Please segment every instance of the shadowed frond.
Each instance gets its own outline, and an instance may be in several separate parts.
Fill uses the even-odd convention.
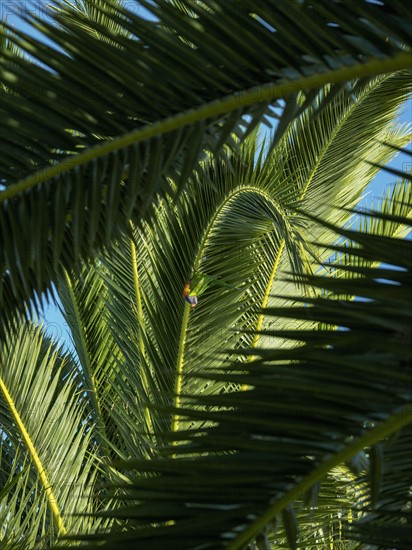
[[[412,446],[412,432],[411,423],[391,438],[390,438],[374,452],[370,451],[371,457],[378,455],[372,473],[376,481],[375,491],[365,490],[363,494],[359,499],[357,509],[361,519],[351,525],[347,525],[346,535],[355,540],[381,548],[394,547],[400,550],[407,550],[412,533],[411,496],[412,479],[410,465],[410,453]],[[400,337],[411,344],[411,326],[409,325]],[[412,416],[412,408],[410,405],[405,411],[405,415]],[[361,480],[367,488],[368,484],[368,476],[364,476]]]

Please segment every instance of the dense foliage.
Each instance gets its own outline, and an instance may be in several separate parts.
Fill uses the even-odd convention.
[[[139,1],[133,10],[105,0],[61,0],[47,17],[28,16],[28,21],[54,44],[47,46],[30,34],[5,28],[1,42],[0,167],[0,303],[2,310],[0,349],[0,548],[11,549],[73,545],[155,549],[258,548],[409,548],[411,537],[411,478],[410,467],[412,404],[411,338],[412,248],[408,235],[412,210],[411,175],[395,170],[398,180],[369,213],[353,211],[376,173],[410,142],[410,128],[395,123],[400,107],[411,94],[411,8],[404,2],[335,1]],[[70,349],[59,348],[35,318],[45,294],[56,296],[74,343]],[[199,295],[194,309],[181,295],[189,280]]]

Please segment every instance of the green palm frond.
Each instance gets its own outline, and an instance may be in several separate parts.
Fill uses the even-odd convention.
[[[137,361],[127,353],[123,343],[130,341],[130,348],[136,342],[127,317],[122,310],[118,313],[121,317],[117,318],[107,305],[113,298],[113,290],[110,295],[105,280],[107,276],[99,262],[95,265],[85,266],[80,276],[74,277],[71,273],[59,280],[58,291],[62,313],[72,334],[72,341],[79,364],[79,376],[90,405],[89,413],[95,422],[94,438],[99,444],[101,456],[111,461],[130,456],[140,448],[143,452],[147,446],[141,438],[142,414],[142,404],[138,395],[144,395],[143,389],[131,383],[136,381],[141,363],[141,358]],[[130,297],[125,295],[126,307],[132,307]],[[118,475],[110,466],[106,474]],[[126,279],[122,283],[123,289],[127,288]],[[136,329],[138,334],[140,329],[137,318]],[[127,371],[125,359],[131,367]],[[126,264],[126,259],[119,266]],[[119,260],[121,255],[115,255]],[[153,432],[152,425],[149,430]]]
[[[253,3],[217,0],[207,4],[190,3],[192,17],[166,0],[139,3],[152,14],[152,20],[108,2],[94,3],[93,13],[75,9],[69,13],[68,3],[57,3],[50,22],[28,16],[30,22],[57,46],[53,48],[17,30],[15,42],[34,59],[19,59],[4,51],[0,61],[6,86],[14,93],[2,94],[2,157],[0,161],[1,185],[1,239],[4,244],[0,270],[0,303],[8,318],[45,292],[63,268],[79,267],[80,259],[89,259],[128,229],[130,216],[137,222],[151,215],[153,198],[181,190],[190,175],[200,171],[199,162],[207,153],[221,151],[224,144],[235,147],[234,135],[243,136],[281,104],[276,100],[292,95],[280,124],[284,129],[297,113],[296,92],[306,92],[303,108],[315,102],[323,85],[410,68],[410,9],[405,3],[335,2],[289,2],[287,7],[273,0]],[[178,187],[171,190],[169,177]]]
[[[90,513],[99,509],[99,500],[94,492],[94,485],[98,471],[98,461],[93,452],[93,425],[88,423],[87,404],[82,391],[77,371],[70,362],[68,356],[62,356],[60,350],[43,336],[42,329],[32,324],[20,324],[20,330],[3,343],[0,373],[0,405],[1,409],[0,432],[1,459],[0,468],[5,485],[1,493],[0,508],[2,523],[0,543],[24,543],[26,548],[32,548],[37,543],[54,544],[58,537],[72,530],[89,530],[93,523],[88,517],[78,517],[77,513]]]
[[[409,129],[394,124],[395,114],[401,103],[410,93],[409,74],[399,74],[357,84],[355,98],[342,93],[316,116],[310,110],[290,127],[290,131],[286,134],[287,148],[286,174],[294,174],[295,190],[279,189],[279,193],[287,193],[291,207],[298,207],[315,216],[323,217],[338,225],[343,225],[349,221],[347,208],[353,208],[363,195],[379,168],[369,163],[385,165],[397,150],[384,145],[380,141],[403,143],[399,147],[405,146],[410,140]],[[266,289],[266,298],[262,306],[282,307],[282,299],[273,295],[291,295],[302,296],[303,290],[291,282],[279,282],[276,275],[297,270],[283,248],[277,259],[272,285]],[[303,236],[302,241],[320,242],[326,246],[332,243],[335,237],[334,232],[323,226],[309,223],[296,214],[290,218],[298,234]],[[326,262],[328,252],[317,248],[316,261]],[[306,254],[311,264],[313,249],[306,244]],[[260,328],[267,328],[267,322],[263,317]],[[276,346],[281,343],[276,339]]]
[[[356,230],[367,234],[384,235],[388,237],[404,238],[410,233],[410,225],[403,224],[405,219],[412,220],[412,187],[408,181],[404,180],[396,183],[392,188],[388,187],[381,200],[374,199],[366,203],[362,210],[355,210],[354,215],[347,225]],[[342,248],[339,252],[335,252],[328,258],[330,252],[326,245],[323,255],[320,251],[318,258],[324,257],[324,264],[319,268],[313,267],[316,274],[324,277],[362,279],[362,267],[379,267],[380,262],[374,262],[364,257],[351,254],[350,247],[357,247],[357,243],[346,239],[339,238],[334,244],[339,244]],[[291,330],[317,328],[317,324],[310,321],[291,318],[287,320],[283,319],[269,319],[258,339],[261,346],[278,348],[296,345],[292,340],[274,335],[265,331],[279,328]],[[275,289],[283,293],[281,298],[271,295],[270,300],[273,307],[281,308],[283,305],[288,306],[289,302],[284,296],[294,296],[302,299],[309,291],[309,295],[327,295],[327,290],[313,288],[305,290],[300,287],[296,278],[291,278],[290,267],[288,272],[284,271]],[[323,228],[323,236],[331,236],[330,229]],[[353,299],[355,294],[347,294],[347,299]],[[369,211],[374,213],[373,217],[364,213]],[[356,282],[351,292],[356,292]],[[327,242],[321,241],[316,244],[327,244]],[[384,277],[384,266],[381,273]]]
[[[322,482],[317,484],[301,499],[297,499],[294,506],[299,535],[295,545],[299,548],[313,550],[332,548],[336,550],[354,550],[357,544],[347,536],[345,529],[346,525],[354,520],[358,514],[353,509],[357,502],[361,493],[362,485],[358,484],[354,475],[343,465],[332,470]],[[257,541],[262,538],[266,539],[269,548],[290,548],[288,537],[284,524],[280,520],[274,522],[257,537]]]
[[[180,394],[199,390],[196,379],[184,376],[216,362],[216,353],[252,344],[252,336],[244,331],[271,328],[266,322],[262,324],[258,310],[268,304],[280,307],[282,299],[269,297],[272,292],[289,293],[300,297],[307,291],[292,282],[278,281],[281,270],[297,273],[314,272],[317,258],[326,259],[325,253],[316,251],[309,242],[320,238],[325,246],[335,240],[335,233],[296,214],[295,207],[303,205],[315,214],[325,214],[342,225],[351,215],[341,207],[354,205],[377,171],[364,161],[371,158],[387,163],[396,151],[378,144],[377,136],[389,136],[399,145],[407,143],[409,136],[402,127],[393,126],[392,117],[409,92],[408,75],[399,75],[377,78],[374,82],[360,85],[354,98],[341,93],[313,120],[309,114],[295,124],[273,152],[265,152],[256,135],[251,136],[240,147],[239,153],[229,153],[225,160],[207,160],[202,175],[191,179],[177,202],[164,199],[154,211],[153,219],[136,231],[133,238],[124,237],[106,260],[103,276],[107,281],[109,317],[124,358],[122,390],[134,404],[134,431],[158,434],[157,447],[160,443],[162,432],[172,425],[179,429],[179,418],[160,409],[149,412],[148,403],[166,405],[181,403]],[[227,287],[213,285],[205,292],[195,310],[191,311],[181,297],[184,285],[198,271],[225,282]],[[219,385],[207,383],[202,389],[206,392],[219,392]],[[354,133],[358,126],[366,127],[359,140]],[[335,176],[336,165],[347,166],[346,171]],[[276,320],[277,325],[286,328],[286,320]],[[318,195],[323,188],[325,201],[319,201]],[[333,208],[333,202],[340,199],[341,208]],[[262,345],[266,345],[267,337],[261,332]]]
[[[373,262],[387,262],[385,281],[381,279],[379,268],[362,268],[362,283],[340,278],[323,278],[316,275],[302,277],[302,283],[332,292],[331,298],[314,297],[301,300],[301,305],[268,309],[266,315],[314,321],[325,325],[323,330],[272,331],[273,335],[293,339],[298,345],[289,349],[254,348],[249,351],[258,358],[251,362],[238,362],[223,370],[219,364],[201,374],[200,369],[192,376],[202,380],[215,380],[248,388],[215,395],[191,392],[183,406],[174,413],[189,422],[207,422],[202,430],[189,428],[179,433],[169,431],[170,449],[163,449],[163,456],[149,460],[128,461],[123,465],[129,472],[135,468],[128,496],[137,503],[112,513],[114,517],[128,520],[126,532],[105,536],[106,547],[129,548],[143,544],[148,548],[224,548],[241,549],[279,517],[286,529],[289,545],[296,548],[299,543],[299,531],[292,526],[299,515],[294,509],[305,494],[313,498],[317,495],[311,489],[342,466],[389,438],[395,437],[386,457],[386,445],[383,450],[383,460],[403,462],[409,439],[400,431],[411,423],[412,383],[410,342],[401,337],[405,328],[411,324],[410,306],[404,298],[411,293],[412,247],[411,241],[345,230],[337,232],[358,245],[348,251]],[[376,461],[371,462],[370,488],[377,497],[377,519],[390,536],[391,502],[396,501],[399,492],[393,484],[391,474],[385,483],[386,469],[381,474],[381,492],[377,489]],[[391,545],[405,549],[409,540],[399,530]],[[344,296],[355,293],[361,299],[353,301]],[[408,513],[397,508],[397,519]],[[336,323],[345,329],[336,331]],[[401,454],[395,448],[397,440]]]
[[[405,219],[412,219],[412,187],[409,181],[405,180],[397,182],[386,190],[384,196],[380,199],[373,198],[367,202],[363,210],[354,210],[355,216],[348,224],[351,228],[364,233],[394,237],[401,239],[406,238],[410,232],[410,226],[403,223]],[[332,275],[336,278],[345,277],[351,278],[362,277],[360,268],[374,265],[378,268],[378,263],[374,263],[364,257],[351,255],[348,248],[345,252],[335,253],[318,273],[324,275]],[[342,246],[356,247],[356,243],[346,240],[338,242]],[[375,216],[365,215],[365,211],[374,213]],[[342,263],[344,269],[339,269]]]
[[[287,212],[270,190],[277,183],[283,163],[279,154],[273,153],[270,159],[256,159],[257,143],[255,135],[242,145],[240,155],[230,155],[230,171],[224,162],[210,162],[205,169],[210,186],[203,186],[200,179],[194,179],[176,204],[170,201],[161,203],[154,220],[134,235],[134,240],[124,239],[104,262],[104,274],[109,290],[109,318],[113,323],[125,360],[122,369],[129,384],[138,384],[133,393],[145,399],[147,403],[157,403],[170,406],[183,390],[185,372],[191,372],[202,360],[203,367],[222,350],[236,346],[250,338],[240,332],[242,328],[251,328],[257,319],[261,281],[268,278],[267,270],[273,261],[277,243],[283,235],[290,245],[289,250],[293,251],[294,242],[289,233]],[[192,313],[182,298],[184,283],[199,271],[215,282],[202,295],[196,309]],[[178,419],[155,409],[151,421],[161,433],[173,425],[178,428]],[[203,391],[218,391],[215,386]]]
[[[4,55],[5,55],[11,58],[15,57],[16,58],[24,57],[24,54],[21,48],[17,45],[16,45],[15,41],[10,39],[10,35],[13,33],[12,29],[5,26],[3,21],[0,21],[0,57],[2,60]],[[11,93],[6,84],[4,77],[3,70],[0,70],[0,87],[1,93]]]
[[[243,148],[243,154],[240,158],[232,157],[233,173],[229,179],[223,163],[218,163],[214,169],[209,165],[209,178],[215,189],[200,186],[197,180],[193,182],[193,192],[182,196],[177,208],[170,202],[163,202],[156,215],[156,219],[134,235],[133,239],[125,237],[97,269],[109,288],[107,296],[100,282],[95,286],[94,277],[85,276],[70,293],[70,300],[60,295],[69,324],[74,327],[74,338],[79,357],[85,356],[83,341],[76,336],[81,326],[84,333],[83,339],[89,339],[90,318],[94,324],[92,339],[98,346],[97,353],[86,352],[90,357],[97,356],[96,365],[100,362],[100,342],[107,342],[107,327],[103,328],[105,336],[101,337],[95,329],[106,324],[124,357],[118,358],[114,385],[110,384],[117,396],[110,392],[110,415],[119,419],[113,422],[123,434],[123,443],[117,442],[116,452],[125,457],[141,452],[146,455],[148,446],[161,448],[162,432],[169,429],[172,421],[170,413],[148,410],[149,403],[169,405],[175,400],[175,388],[182,382],[182,372],[194,367],[198,354],[196,347],[204,358],[213,346],[228,347],[247,337],[231,333],[235,320],[245,315],[237,300],[240,290],[250,302],[247,292],[233,284],[219,282],[204,296],[207,301],[214,298],[205,315],[212,316],[202,332],[202,321],[197,321],[194,331],[189,325],[189,315],[185,309],[182,294],[184,281],[194,269],[211,267],[222,259],[222,252],[228,257],[225,269],[230,269],[230,257],[236,261],[230,271],[223,272],[223,281],[238,281],[250,276],[255,254],[255,248],[268,228],[273,226],[269,216],[280,215],[275,210],[271,213],[269,194],[263,192],[264,185],[268,188],[277,168],[269,162],[263,168],[260,161],[253,174],[257,143],[251,139]],[[239,213],[248,220],[249,224],[233,247],[233,232],[240,232]],[[251,249],[248,256],[239,261],[240,248]],[[83,312],[72,314],[74,298]],[[218,241],[221,227],[227,227],[227,235]],[[232,205],[239,201],[236,211],[231,212]],[[86,371],[90,368],[82,361]],[[280,225],[287,223],[279,218]],[[102,372],[107,370],[103,363]]]

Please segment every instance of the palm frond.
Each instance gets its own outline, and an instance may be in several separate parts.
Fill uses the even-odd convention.
[[[260,322],[259,307],[280,305],[282,300],[268,297],[274,290],[302,296],[306,291],[292,282],[279,281],[280,269],[301,273],[315,271],[316,258],[326,259],[325,252],[317,253],[308,241],[321,237],[326,245],[336,239],[333,232],[295,214],[296,205],[304,204],[313,212],[325,213],[326,206],[338,197],[346,207],[355,204],[376,172],[364,162],[363,156],[388,161],[395,150],[368,143],[378,135],[391,136],[396,144],[405,144],[409,137],[402,128],[394,126],[391,118],[408,93],[408,79],[406,74],[380,78],[358,87],[358,95],[351,97],[341,93],[314,121],[310,115],[296,123],[276,150],[270,153],[259,152],[258,135],[247,138],[237,154],[229,153],[224,161],[206,160],[202,175],[191,179],[177,202],[165,200],[155,209],[153,219],[130,238],[123,238],[105,262],[104,274],[109,290],[110,319],[124,358],[121,371],[128,373],[122,383],[124,393],[141,398],[140,416],[145,409],[144,417],[138,422],[139,406],[134,398],[135,430],[160,434],[172,424],[178,429],[179,419],[160,409],[148,412],[148,403],[168,405],[181,403],[180,394],[199,391],[198,380],[184,376],[215,362],[217,352],[252,344],[252,336],[244,331],[271,328]],[[184,284],[198,270],[228,283],[228,288],[212,287],[203,295],[199,305],[192,313],[181,297]],[[328,216],[341,224],[351,217],[347,211],[329,206]],[[347,165],[347,172],[334,179],[335,165],[328,166],[333,157],[336,164]],[[353,136],[354,130],[372,119],[371,126],[359,139]],[[315,191],[326,187],[325,197],[330,199],[319,207]],[[207,383],[202,389],[206,392],[219,392],[219,385]],[[286,321],[277,319],[277,328],[286,326]],[[263,346],[268,343],[268,337],[261,332]],[[305,166],[304,175],[298,166]],[[206,177],[208,185],[202,185]]]
[[[235,146],[233,135],[243,136],[272,112],[278,98],[324,85],[410,68],[410,8],[403,3],[339,2],[290,2],[287,9],[275,1],[245,3],[217,0],[210,4],[191,3],[191,17],[166,0],[139,3],[152,14],[152,20],[108,2],[95,3],[93,14],[74,9],[68,17],[68,4],[56,2],[51,22],[28,15],[28,21],[56,45],[55,49],[18,30],[12,39],[36,61],[21,59],[3,51],[1,62],[6,86],[14,93],[2,95],[1,186],[1,239],[4,244],[1,263],[0,304],[9,319],[17,309],[22,312],[56,280],[58,271],[80,266],[80,259],[89,259],[128,229],[130,216],[137,222],[150,216],[155,195],[173,194],[168,178],[175,180],[179,192],[190,175],[200,170],[199,162],[207,152],[218,152],[224,144]],[[296,109],[287,109],[291,117],[296,116]],[[282,119],[282,127],[286,128],[288,120]],[[295,25],[303,28],[296,34]]]
[[[100,455],[105,457],[118,458],[118,455],[111,456],[111,443],[117,428],[113,424],[110,417],[114,402],[113,382],[116,369],[116,362],[120,354],[105,315],[105,308],[107,293],[104,282],[97,272],[94,265],[86,265],[77,277],[66,272],[63,278],[59,278],[57,291],[60,299],[62,314],[70,331],[76,356],[73,360],[78,363],[78,378],[89,404],[88,413],[95,423],[94,438],[99,447]]]
[[[407,128],[395,125],[393,121],[401,104],[410,94],[409,77],[405,72],[367,82],[358,82],[353,96],[342,91],[318,114],[310,109],[292,125],[285,137],[287,144],[286,176],[293,173],[294,189],[280,187],[279,194],[286,193],[291,210],[295,207],[332,221],[334,225],[343,225],[349,221],[347,208],[353,208],[360,199],[377,172],[377,167],[368,163],[387,164],[397,150],[379,142],[392,140],[404,146],[410,141],[410,135]],[[291,223],[305,248],[309,267],[313,263],[326,261],[328,250],[314,249],[307,242],[321,242],[327,247],[335,237],[334,231],[315,223],[308,222],[303,216],[291,215]],[[303,289],[290,281],[279,282],[277,274],[296,271],[296,266],[286,254],[287,247],[279,253],[273,272],[271,287],[267,288],[262,307],[271,306],[281,307],[282,299],[273,295],[291,295],[302,296]],[[267,321],[262,317],[260,328],[267,328]],[[276,339],[276,345],[282,344]]]
[[[134,436],[142,427],[142,406],[138,395],[144,395],[142,388],[135,385],[141,363],[141,357],[137,363],[124,346],[127,341],[131,347],[137,342],[129,320],[122,310],[118,319],[108,305],[113,299],[114,291],[106,285],[107,274],[99,261],[96,265],[85,266],[80,276],[68,275],[59,281],[58,292],[62,307],[62,313],[67,322],[72,334],[74,348],[79,362],[79,375],[82,379],[82,388],[87,395],[91,406],[89,413],[94,419],[96,426],[94,438],[99,441],[100,451],[111,460],[128,457],[140,447],[142,451],[147,447],[139,435],[140,445]],[[129,296],[125,295],[126,308],[132,304]],[[136,335],[142,330],[137,319]],[[117,265],[121,268],[127,264],[125,259]],[[126,278],[121,285],[127,290]],[[130,369],[126,369],[125,360],[130,364]],[[120,254],[116,254],[116,258],[120,261]]]
[[[398,433],[411,422],[410,408],[412,403],[410,362],[412,358],[410,344],[401,338],[405,326],[411,325],[411,312],[405,298],[411,291],[412,245],[411,241],[360,233],[349,230],[338,230],[338,234],[356,241],[359,247],[349,251],[374,261],[384,261],[394,267],[388,269],[392,285],[380,279],[377,268],[362,269],[363,284],[356,287],[360,300],[346,300],[351,280],[303,276],[304,284],[324,288],[334,294],[331,298],[314,297],[302,299],[300,305],[282,309],[269,308],[266,315],[310,320],[326,324],[325,330],[272,331],[274,335],[294,339],[299,345],[290,349],[253,348],[248,352],[259,358],[251,362],[233,363],[229,369],[209,368],[202,375],[199,368],[193,377],[247,386],[247,391],[235,390],[218,395],[191,393],[176,414],[188,421],[205,421],[204,428],[169,433],[170,449],[163,449],[163,456],[149,460],[127,461],[123,467],[136,469],[129,495],[136,503],[113,513],[115,517],[128,520],[126,532],[103,536],[107,547],[124,548],[143,543],[146,548],[159,548],[166,544],[170,548],[243,548],[277,518],[283,518],[291,547],[297,547],[298,530],[293,528],[296,502],[335,469]],[[399,532],[392,546],[408,543]],[[336,321],[346,330],[336,330]]]
[[[314,485],[304,496],[296,501],[293,508],[296,515],[296,523],[298,527],[298,534],[295,547],[310,550],[315,550],[327,548],[354,550],[357,544],[346,535],[345,526],[359,516],[354,508],[361,493],[362,486],[347,467],[341,466],[332,470],[322,482]],[[257,542],[262,538],[266,539],[268,548],[290,548],[287,533],[282,521],[276,521],[265,529],[257,538]]]
[[[1,494],[0,513],[2,517],[1,540],[8,543],[25,544],[27,548],[41,542],[51,545],[56,542],[58,535],[63,535],[72,530],[88,530],[92,523],[89,518],[76,516],[76,513],[97,511],[99,500],[93,491],[98,465],[92,447],[93,427],[88,422],[86,411],[86,401],[83,397],[76,371],[55,345],[45,338],[40,327],[22,323],[19,332],[10,337],[2,346],[2,361],[0,373],[0,396],[1,418],[0,422],[1,472],[6,481]]]
[[[5,27],[4,23],[7,21],[0,21],[0,58],[3,58],[3,55],[11,56],[9,57],[14,58],[24,57],[24,54],[21,48],[16,45],[15,41],[11,40],[10,37],[13,31],[9,27]],[[2,69],[0,71],[0,88],[2,93],[12,93],[6,85]]]
[[[49,6],[49,10],[55,10],[61,18],[68,19],[78,25],[87,32],[105,41],[110,41],[109,34],[115,36],[120,33],[124,38],[130,35],[122,24],[117,23],[115,17],[113,19],[111,15],[117,16],[116,7],[124,8],[125,4],[125,0],[111,0],[111,4],[104,0],[62,0],[57,4],[53,4]],[[105,34],[101,33],[98,29],[105,29]],[[73,17],[73,12],[79,15],[79,17]],[[129,10],[132,4],[128,3]],[[139,10],[137,4],[135,9]],[[115,39],[112,43],[116,45]]]
[[[410,232],[410,225],[405,225],[403,220],[412,218],[412,185],[406,180],[395,182],[392,188],[388,187],[383,197],[377,201],[374,197],[366,203],[362,210],[356,209],[354,218],[348,222],[348,227],[363,233],[394,237],[401,239],[406,238]],[[379,264],[360,256],[351,255],[348,247],[347,251],[333,254],[318,273],[335,277],[345,277],[352,278],[361,277],[361,268],[373,266],[378,267]],[[356,243],[347,239],[336,242],[341,246],[356,247]],[[339,269],[342,264],[344,269]]]
[[[295,244],[288,220],[288,211],[270,190],[277,184],[283,162],[279,153],[273,153],[270,160],[256,157],[258,144],[256,136],[252,136],[241,146],[239,155],[229,155],[230,169],[222,161],[208,162],[204,170],[211,185],[203,186],[200,178],[193,179],[177,203],[163,201],[155,213],[156,218],[134,234],[133,240],[124,238],[104,262],[104,275],[109,289],[109,320],[117,336],[125,361],[122,367],[126,382],[132,385],[129,393],[144,399],[143,409],[150,403],[169,405],[180,400],[179,395],[188,389],[185,374],[197,369],[200,360],[204,368],[219,352],[251,340],[240,330],[252,327],[257,318],[262,282],[267,280],[279,240],[283,237],[288,240],[288,249],[293,253]],[[183,285],[197,272],[204,273],[216,282],[203,294],[197,309],[191,313],[182,296]],[[178,418],[153,409],[151,423],[159,434],[168,429],[172,423],[178,429]],[[216,385],[203,391],[218,391]]]

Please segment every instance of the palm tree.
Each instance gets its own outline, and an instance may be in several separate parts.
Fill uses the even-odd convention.
[[[64,535],[97,535],[116,545],[143,544],[146,548],[242,547],[247,544],[267,547],[297,543],[297,523],[301,528],[300,541],[306,548],[358,539],[371,545],[378,539],[406,549],[407,495],[395,472],[409,473],[401,458],[410,447],[410,434],[400,429],[410,421],[406,408],[411,401],[407,343],[399,335],[410,317],[404,301],[410,269],[409,243],[400,240],[411,212],[411,189],[407,179],[399,182],[376,216],[362,226],[363,234],[338,229],[351,219],[347,209],[354,206],[381,164],[385,164],[410,139],[406,130],[393,125],[395,113],[410,91],[410,73],[402,72],[355,81],[349,87],[324,85],[316,94],[299,93],[287,105],[279,126],[284,129],[265,145],[249,124],[250,137],[242,141],[232,131],[246,111],[208,127],[216,129],[204,137],[198,128],[176,145],[169,140],[171,172],[162,171],[163,184],[154,188],[165,153],[163,137],[145,145],[157,161],[142,156],[138,145],[133,163],[113,153],[108,121],[113,124],[120,114],[107,111],[107,128],[71,136],[80,142],[104,141],[111,152],[104,170],[108,196],[88,194],[81,188],[82,178],[98,174],[103,166],[96,160],[82,172],[77,168],[77,191],[70,197],[65,226],[54,260],[61,267],[48,280],[56,280],[63,312],[72,331],[76,355],[63,354],[36,326],[20,324],[19,332],[8,329],[2,352],[1,391],[5,414],[1,426],[3,490],[0,494],[3,543],[31,548],[38,541],[52,545]],[[98,247],[116,238],[115,246],[92,262],[69,270],[66,261],[93,249],[70,252],[64,243],[77,236],[103,229],[109,227]],[[64,12],[57,16],[65,29],[85,40],[94,25],[99,34],[95,49],[110,47],[115,37],[93,19],[76,16],[71,24]],[[142,171],[148,192],[160,191],[156,202],[139,190],[140,211],[138,218],[131,203],[122,223],[114,212],[142,183],[130,181],[134,169]],[[182,299],[183,282],[198,273],[208,276],[210,284],[193,311]],[[141,31],[150,29],[171,39],[171,24],[183,15],[165,4],[161,24],[132,19]],[[212,26],[213,8],[194,4],[192,13]],[[373,316],[363,302],[351,302],[354,294],[373,299]],[[178,145],[196,136],[199,140],[190,154]],[[330,258],[332,245],[338,254],[320,274],[317,266]],[[383,261],[403,268],[398,272],[375,267]],[[105,201],[106,215],[93,214],[95,204]],[[220,155],[210,155],[206,144],[219,144]],[[87,194],[87,217],[77,215]],[[118,490],[115,500],[106,490],[108,481]],[[394,280],[396,288],[375,281],[378,277]],[[41,272],[28,296],[41,289]],[[53,159],[68,150],[54,144]],[[285,293],[304,306],[291,308]],[[71,515],[106,510],[98,517]],[[62,175],[67,194],[74,181]],[[398,439],[380,444],[382,438],[396,434]],[[11,282],[13,273],[7,266],[4,277]],[[110,35],[104,47],[100,43],[103,32]],[[99,194],[99,180],[92,178],[94,191]],[[258,114],[251,112],[254,125],[267,107]],[[382,474],[383,462],[395,469]],[[349,327],[351,331],[335,331],[335,325]],[[361,325],[365,317],[376,331]],[[276,534],[272,523],[282,518]],[[114,192],[120,174],[119,196]],[[348,521],[361,517],[362,525]],[[11,230],[19,229],[15,218]]]

